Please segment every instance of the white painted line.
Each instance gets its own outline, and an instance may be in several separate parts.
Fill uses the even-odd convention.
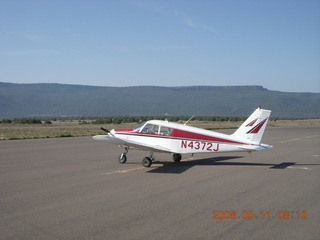
[[[145,169],[145,167],[139,167],[135,168],[124,170],[112,171],[114,172],[101,173],[101,175],[110,175],[120,173],[126,173],[132,171],[143,169]]]
[[[300,140],[300,138],[296,138],[292,139],[286,140],[279,142],[281,143],[285,143],[295,141]]]
[[[294,139],[283,140],[285,141],[280,141],[280,143],[285,143],[295,141],[301,140],[302,139],[300,138],[292,138]],[[307,139],[312,138],[319,137],[320,135],[313,135],[309,136],[302,138],[303,139]]]
[[[308,170],[312,170],[312,168],[310,167],[305,167],[293,166],[289,166],[286,168],[297,169]]]
[[[312,138],[320,136],[318,135],[314,135],[305,137],[306,138]]]

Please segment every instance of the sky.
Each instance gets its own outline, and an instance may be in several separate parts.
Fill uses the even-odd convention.
[[[260,85],[270,90],[290,92],[320,92],[320,0],[151,0],[0,0],[0,82],[23,83],[54,83],[105,86],[186,86],[203,85],[215,86]]]

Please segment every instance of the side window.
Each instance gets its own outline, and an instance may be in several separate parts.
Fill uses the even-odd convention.
[[[141,132],[144,133],[158,134],[159,132],[159,125],[150,124],[146,124],[148,125],[145,125]]]
[[[172,131],[172,129],[167,127],[161,126],[160,130],[159,134],[160,132],[160,135],[167,135],[167,136],[171,135]]]
[[[168,127],[161,126],[153,124],[146,124],[141,131],[142,133],[146,133],[160,135],[164,135],[168,136],[171,135],[173,129]]]

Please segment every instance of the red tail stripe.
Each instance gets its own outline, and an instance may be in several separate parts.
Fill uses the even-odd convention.
[[[258,133],[264,124],[267,120],[269,118],[267,118],[265,119],[249,131],[248,130],[247,134],[251,133],[252,134]]]
[[[252,121],[248,124],[247,123],[246,127],[251,126],[253,126],[256,122],[258,119],[257,117],[256,119]]]

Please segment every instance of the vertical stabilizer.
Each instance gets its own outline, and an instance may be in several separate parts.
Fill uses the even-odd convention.
[[[261,140],[271,113],[271,111],[269,110],[261,109],[263,108],[259,107],[249,116],[249,118],[231,135],[237,138],[245,140],[250,141],[254,144],[260,144]]]

